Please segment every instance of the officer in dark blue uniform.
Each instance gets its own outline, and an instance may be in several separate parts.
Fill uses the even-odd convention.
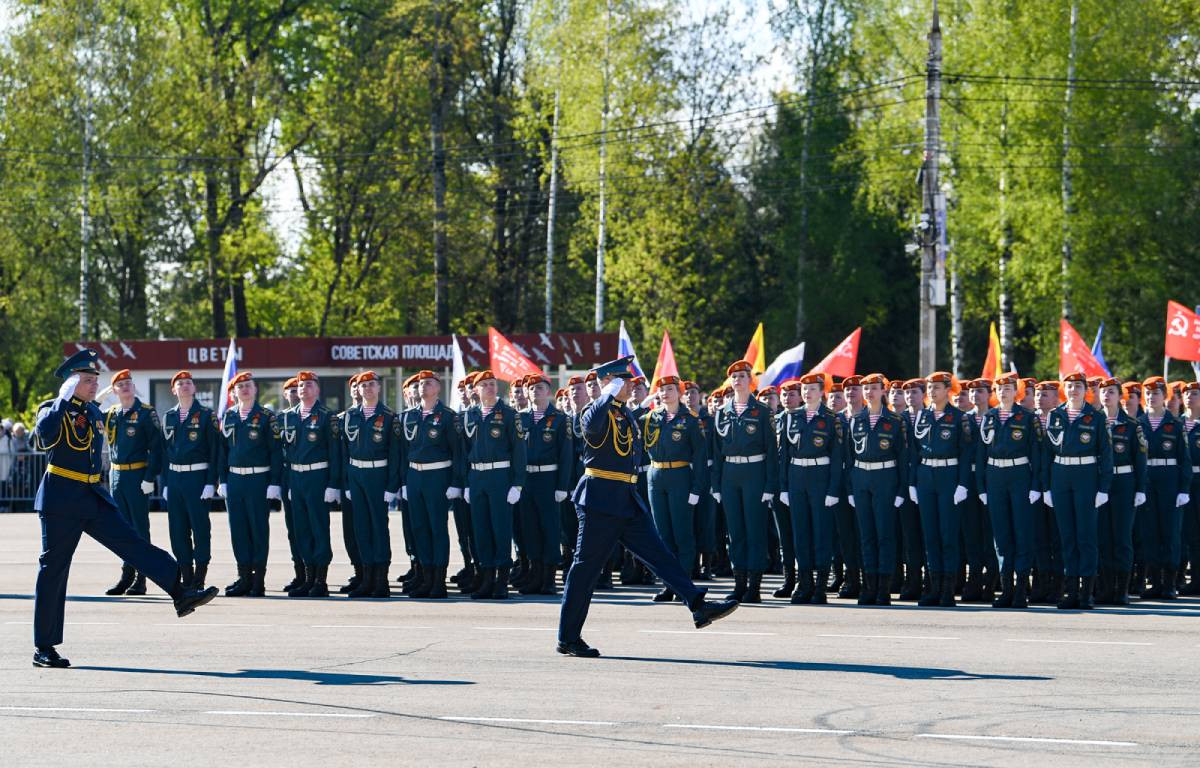
[[[47,468],[36,494],[34,509],[39,513],[42,541],[34,604],[34,666],[60,668],[71,666],[54,648],[62,642],[67,582],[71,560],[83,532],[88,534],[141,572],[173,598],[178,617],[186,616],[217,595],[216,587],[198,591],[184,589],[178,564],[168,553],[151,545],[119,514],[115,501],[101,483],[101,454],[104,433],[103,416],[93,401],[97,393],[98,357],[94,350],[84,348],[61,364],[54,375],[65,379],[57,398],[40,404],[33,435],[36,446],[47,454]]]
[[[130,371],[124,368],[111,376],[110,388],[118,397],[119,403],[108,410],[105,417],[105,435],[110,449],[112,494],[122,517],[150,542],[149,509],[149,495],[154,491],[154,479],[160,473],[162,460],[162,434],[157,412],[138,399]],[[123,563],[121,576],[116,585],[106,591],[106,595],[146,595],[145,574],[137,573],[129,563]]]
[[[172,552],[179,561],[185,586],[203,590],[211,557],[211,526],[209,510],[217,483],[221,443],[219,426],[212,410],[201,405],[195,398],[195,385],[190,371],[180,371],[171,378],[171,388],[177,399],[177,405],[167,412],[163,420],[165,459],[163,495],[167,503],[169,529]]]
[[[605,562],[619,542],[629,549],[675,592],[691,611],[696,628],[702,628],[736,610],[738,601],[707,602],[703,590],[696,587],[656,532],[645,502],[637,493],[637,469],[641,461],[640,437],[637,426],[625,404],[629,389],[631,356],[603,365],[595,371],[603,384],[602,394],[581,413],[585,444],[584,456],[585,472],[572,496],[577,509],[579,528],[574,560],[565,583],[560,615],[557,651],[562,654],[591,658],[601,655],[581,638],[595,583]]]
[[[1185,423],[1165,407],[1167,385],[1163,377],[1153,377],[1143,382],[1146,410],[1139,421],[1148,444],[1147,473],[1147,505],[1141,518],[1143,525],[1141,533],[1146,550],[1146,565],[1151,571],[1150,585],[1141,595],[1145,598],[1174,599],[1177,595],[1175,582],[1176,572],[1181,556],[1182,514],[1190,499],[1190,489],[1193,471]]]

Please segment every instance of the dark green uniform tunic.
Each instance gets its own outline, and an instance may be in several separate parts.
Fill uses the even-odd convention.
[[[135,397],[131,407],[123,413],[119,405],[111,407],[105,416],[105,429],[110,451],[112,496],[117,503],[119,514],[150,542],[149,517],[149,497],[140,489],[143,481],[153,481],[161,473],[163,452],[161,425],[156,411]]]
[[[511,487],[522,488],[525,483],[526,455],[523,426],[519,414],[501,399],[485,413],[481,406],[472,406],[464,416],[464,435],[467,441],[469,464],[468,484],[475,546],[481,568],[510,568],[512,564],[512,510],[506,498]]]
[[[403,434],[402,460],[405,470],[404,484],[412,530],[414,550],[419,563],[428,568],[447,567],[449,560],[449,538],[448,517],[451,504],[446,495],[449,488],[463,489],[465,481],[465,455],[461,431],[457,423],[457,415],[439,400],[427,414],[418,408],[407,410],[401,417]]]
[[[269,543],[269,527],[267,491],[269,485],[279,485],[282,468],[282,455],[279,438],[279,426],[275,416],[256,402],[243,420],[236,404],[224,413],[221,427],[225,442],[221,457],[220,480],[227,488],[226,502],[235,560],[240,567],[266,568]]]
[[[362,405],[353,407],[346,412],[343,427],[347,442],[349,489],[354,511],[353,518],[356,543],[364,566],[381,567],[391,565],[391,553],[387,494],[398,494],[400,486],[402,426],[396,414],[380,401],[368,417]]]
[[[318,399],[308,414],[303,416],[300,404],[280,414],[284,456],[288,467],[288,487],[292,510],[292,520],[297,551],[302,562],[310,566],[328,566],[332,559],[329,520],[329,504],[325,499],[327,489],[341,490],[342,452],[341,426],[338,417]]]

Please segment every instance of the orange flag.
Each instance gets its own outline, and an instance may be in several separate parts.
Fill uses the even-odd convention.
[[[497,379],[510,383],[529,374],[542,373],[541,369],[527,358],[507,339],[494,328],[490,326],[488,330],[490,358],[490,368]]]
[[[677,376],[679,375],[671,341],[668,332],[664,329],[664,335],[651,381],[651,385],[661,377],[666,376]]]
[[[994,381],[1001,373],[1002,356],[1000,342],[995,324],[994,322],[990,324],[988,350],[982,372],[981,377],[990,381]]]
[[[826,373],[841,377],[854,376],[856,366],[859,344],[861,336],[861,327],[857,328],[823,360],[811,369],[810,373]]]

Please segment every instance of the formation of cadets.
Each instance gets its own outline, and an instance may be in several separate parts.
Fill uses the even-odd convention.
[[[893,599],[952,608],[958,599],[1012,609],[1043,602],[1067,609],[1200,594],[1200,411],[1200,382],[1134,382],[1070,375],[1057,382],[1007,376],[960,383],[947,373],[894,382],[877,373],[840,380],[816,373],[755,392],[749,362],[729,365],[725,386],[706,395],[696,384],[673,376],[634,382],[636,428],[620,450],[640,455],[639,485],[663,540],[695,579],[733,578],[733,599],[761,603],[763,574],[784,575],[773,597],[795,604],[824,604],[830,594],[865,605],[890,605]],[[120,402],[105,414],[115,497],[123,515],[148,538],[148,499],[158,478],[167,504],[171,545],[187,586],[203,588],[211,556],[210,500],[224,498],[238,570],[227,596],[264,595],[271,501],[281,504],[295,574],[284,590],[291,597],[390,598],[392,511],[399,508],[408,571],[398,579],[404,596],[446,599],[449,585],[476,601],[556,594],[558,574],[571,566],[578,522],[567,496],[582,476],[580,412],[601,393],[594,374],[575,376],[556,392],[550,379],[536,374],[513,384],[506,402],[491,371],[472,373],[460,385],[461,413],[448,408],[438,375],[423,370],[403,382],[404,411],[396,413],[380,400],[381,381],[373,370],[350,378],[351,406],[338,414],[323,404],[318,376],[304,370],[284,384],[285,408],[276,414],[260,406],[254,375],[243,371],[230,384],[236,403],[220,418],[197,402],[191,374],[182,370],[170,380],[177,403],[163,420],[136,398],[128,370],[111,380]],[[627,553],[615,551],[597,586],[655,583],[648,570]],[[341,541],[355,572],[347,585],[330,587],[327,575],[333,556],[330,508],[341,509]],[[126,566],[110,594],[145,594],[145,577]],[[464,567],[450,577],[450,518]],[[676,600],[665,588],[653,600]]]

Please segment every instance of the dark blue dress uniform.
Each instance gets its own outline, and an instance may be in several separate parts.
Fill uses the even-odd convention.
[[[130,564],[169,594],[178,595],[178,564],[168,553],[151,545],[119,514],[116,502],[101,483],[104,416],[96,405],[73,396],[43,402],[39,407],[32,437],[38,449],[46,452],[47,468],[36,493],[34,506],[41,524],[42,544],[35,590],[34,619],[34,643],[38,649],[48,649],[62,643],[67,582],[71,560],[83,532],[87,534]],[[96,352],[84,349],[58,368],[57,375],[67,378],[76,372],[98,373]]]
[[[480,567],[489,573],[497,587],[502,579],[506,581],[512,564],[512,509],[507,499],[509,490],[514,487],[521,488],[525,485],[526,451],[523,426],[520,415],[502,400],[498,400],[485,417],[481,406],[472,406],[463,416],[464,435],[467,441],[469,466],[468,481],[474,540]]]
[[[665,407],[655,408],[643,416],[640,424],[646,454],[650,462],[648,477],[649,504],[658,532],[685,572],[690,573],[696,560],[695,517],[694,506],[689,503],[689,496],[695,496],[698,503],[708,495],[705,491],[707,472],[707,448],[699,417],[680,402],[675,415],[670,414]]]
[[[710,573],[718,549],[717,536],[717,503],[710,493],[701,493],[700,503],[695,507],[695,536],[697,548],[701,554],[705,573]],[[711,471],[715,446],[712,416],[703,405],[698,414],[699,425],[705,444],[706,459],[705,464],[705,478]],[[706,480],[706,487],[711,484]]]
[[[1002,420],[1000,407],[991,408],[983,415],[977,447],[975,492],[985,495],[1004,584],[1008,607],[1012,605],[1013,598],[1010,587],[1016,576],[1016,587],[1024,598],[1024,588],[1033,565],[1034,547],[1034,530],[1031,492],[1041,493],[1044,485],[1044,472],[1041,456],[1043,437],[1041,420],[1033,413],[1015,403],[1007,418]]]
[[[902,494],[909,474],[907,421],[884,407],[879,414],[875,426],[871,426],[869,409],[865,408],[851,418],[849,433],[853,462],[851,471],[854,505],[860,536],[862,561],[867,583],[859,598],[860,604],[890,604],[890,580],[894,571],[897,551],[895,535],[896,515],[896,499]]]
[[[833,556],[835,505],[827,505],[827,498],[841,499],[844,462],[844,422],[822,403],[810,417],[806,406],[781,415],[779,434],[781,491],[787,492],[798,572],[798,584],[792,602],[825,603],[825,587]],[[813,570],[818,574],[814,583]]]
[[[1176,505],[1180,493],[1189,493],[1193,470],[1185,422],[1165,409],[1157,428],[1152,426],[1148,413],[1143,413],[1139,420],[1147,442],[1147,502],[1140,519],[1142,525],[1140,532],[1146,555],[1146,565],[1156,570],[1154,597],[1174,597],[1175,574],[1181,559],[1181,545],[1183,508]]]
[[[529,577],[522,588],[523,593],[555,594],[554,575],[560,556],[561,526],[560,501],[555,497],[571,490],[574,471],[574,451],[570,428],[569,417],[550,403],[539,420],[534,420],[532,410],[528,415],[526,435],[526,481],[519,504],[525,552],[530,561]]]
[[[354,507],[353,517],[356,543],[365,569],[362,585],[364,592],[355,596],[377,595],[385,598],[387,587],[387,571],[391,562],[391,550],[387,494],[398,494],[401,486],[401,455],[402,427],[399,416],[380,401],[369,418],[361,405],[346,410],[343,428],[347,441],[348,487]]]
[[[711,480],[712,490],[718,493],[725,512],[730,544],[730,559],[735,570],[747,574],[752,585],[760,579],[768,564],[767,527],[767,504],[763,499],[764,494],[777,494],[779,485],[778,446],[772,416],[766,405],[751,396],[740,414],[736,411],[732,400],[716,411],[713,424],[715,449]]]
[[[269,510],[267,496],[268,486],[279,486],[282,469],[282,457],[279,438],[279,424],[274,415],[255,402],[245,418],[241,417],[237,402],[223,414],[221,428],[224,439],[219,476],[226,489],[226,502],[234,554],[240,572],[248,570],[252,581],[251,591],[257,593],[265,574],[269,545]]]
[[[1195,471],[1200,465],[1200,420],[1185,418],[1193,470],[1189,503],[1184,513],[1187,550],[1187,558],[1191,564],[1191,580],[1185,588],[1185,594],[1200,594],[1200,471]],[[1188,383],[1188,387],[1199,386]]]
[[[166,465],[164,472],[171,548],[175,556],[185,567],[194,562],[197,567],[206,567],[211,559],[211,543],[210,500],[200,498],[206,486],[210,488],[209,497],[217,485],[221,446],[220,428],[214,412],[194,399],[187,412],[182,414],[179,404],[168,411],[163,420],[163,428]]]
[[[1097,492],[1108,494],[1112,480],[1112,452],[1105,416],[1085,401],[1078,416],[1072,421],[1068,414],[1068,404],[1064,403],[1052,410],[1045,428],[1050,449],[1049,490],[1061,540],[1066,583],[1066,597],[1058,604],[1065,608],[1082,607],[1088,602],[1098,566],[1097,519]]]
[[[405,478],[403,486],[407,499],[417,561],[422,568],[430,572],[431,586],[442,585],[438,595],[444,592],[444,572],[448,565],[450,549],[448,518],[451,503],[447,496],[448,488],[462,489],[465,482],[465,451],[457,414],[439,400],[427,415],[419,407],[405,411],[400,417],[403,435],[401,459]],[[441,568],[440,580],[434,572]]]
[[[292,508],[292,522],[297,552],[306,569],[305,582],[311,588],[316,574],[308,574],[308,570],[327,569],[332,560],[332,551],[327,490],[341,491],[342,447],[341,424],[336,414],[318,398],[307,415],[303,415],[299,404],[278,414],[284,461],[287,467],[287,485]]]
[[[1116,420],[1107,423],[1113,454],[1113,473],[1108,502],[1100,507],[1098,515],[1099,574],[1116,582],[1103,585],[1098,594],[1115,599],[1117,604],[1127,604],[1127,594],[1134,556],[1133,535],[1136,513],[1136,494],[1146,494],[1147,474],[1146,470],[1147,448],[1146,438],[1140,423],[1122,409],[1117,412]]]
[[[156,411],[136,397],[129,409],[123,412],[119,404],[110,408],[105,417],[105,434],[109,444],[111,468],[111,489],[120,513],[146,540],[150,541],[149,514],[149,499],[140,486],[144,480],[151,482],[161,473],[163,451],[161,425]]]
[[[944,604],[953,605],[954,584],[961,560],[959,544],[962,524],[960,505],[965,499],[971,484],[971,470],[975,454],[971,418],[953,405],[947,404],[940,415],[930,406],[920,410],[913,421],[913,447],[909,484],[915,486],[925,547],[926,565]]]

